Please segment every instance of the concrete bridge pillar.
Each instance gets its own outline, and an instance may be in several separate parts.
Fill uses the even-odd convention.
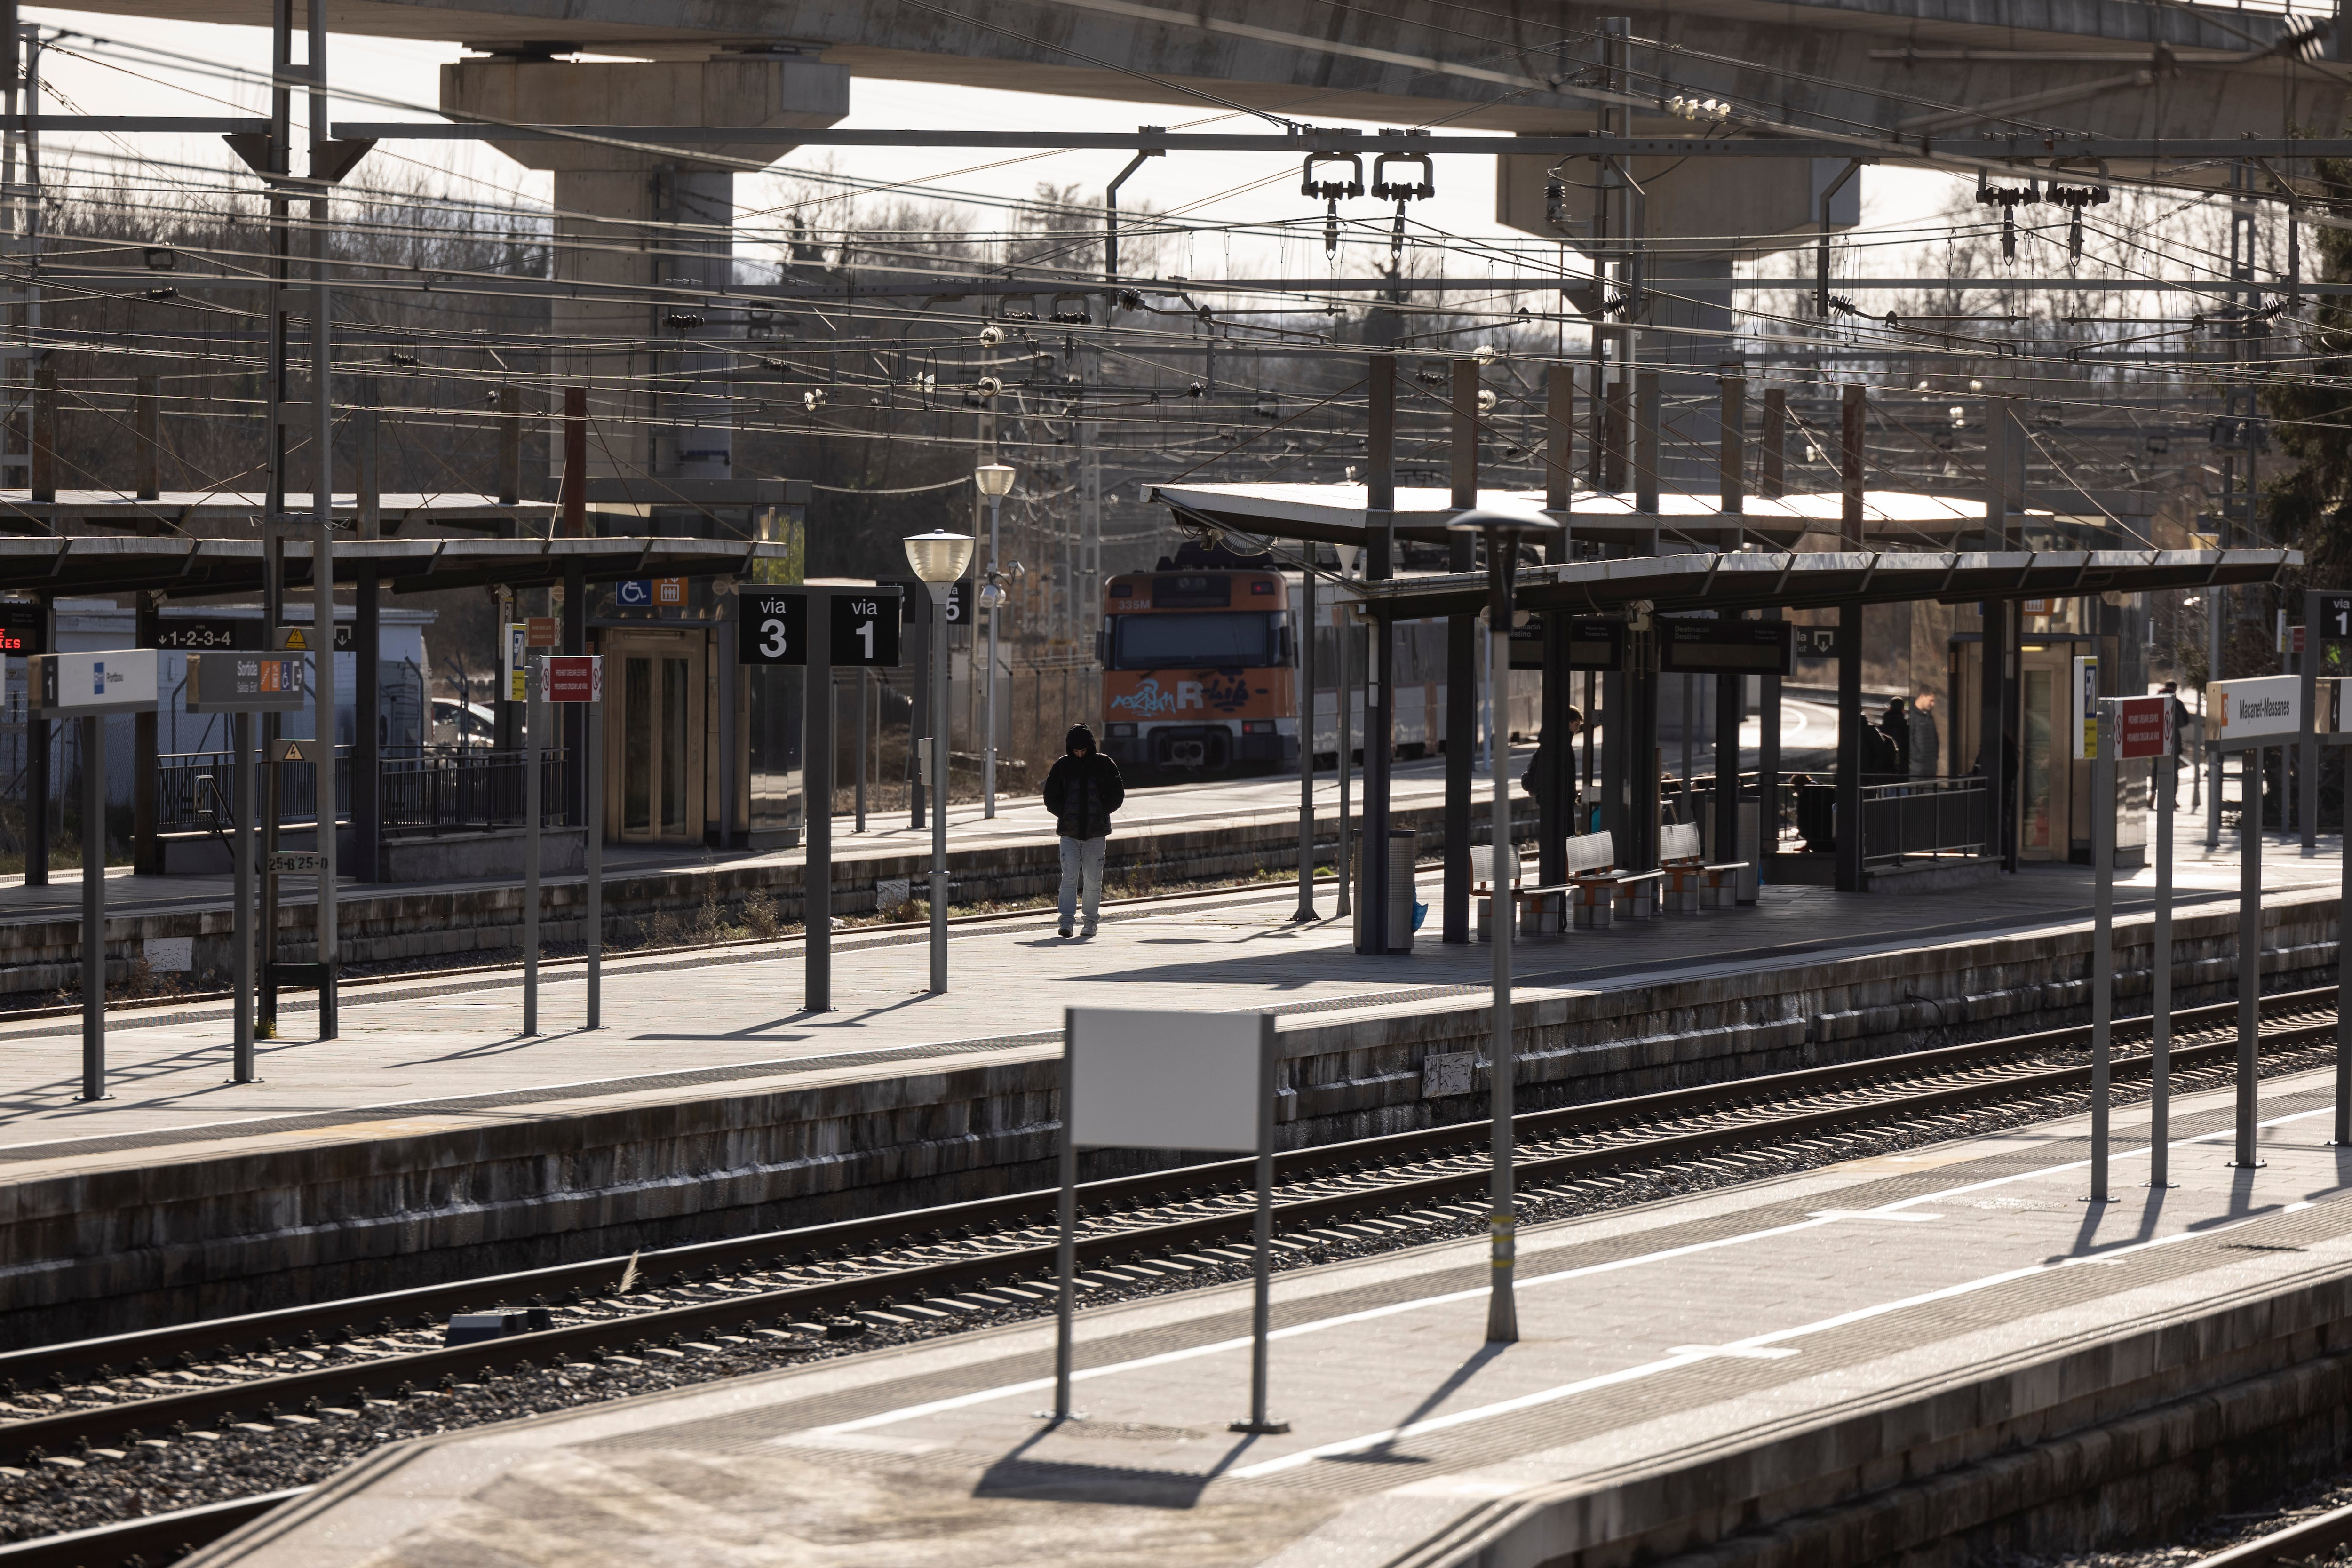
[[[742,337],[741,314],[716,299],[732,282],[733,181],[738,166],[771,163],[792,149],[769,142],[646,153],[586,142],[547,141],[492,143],[522,165],[552,172],[556,280],[602,286],[581,297],[560,295],[551,302],[551,382],[588,387],[591,475],[635,479],[731,478],[732,408],[728,394],[731,341]],[[577,63],[547,58],[492,56],[442,67],[441,106],[448,113],[529,124],[630,127],[693,126],[812,129],[834,125],[849,111],[849,70],[808,54],[770,50],[688,61]]]

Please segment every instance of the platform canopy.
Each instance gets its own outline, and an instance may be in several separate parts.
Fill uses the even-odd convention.
[[[267,499],[258,493],[226,490],[164,491],[145,500],[120,489],[58,489],[55,500],[32,501],[22,489],[0,492],[0,531],[42,536],[65,524],[119,528],[147,531],[176,530],[191,524],[257,525],[267,510]],[[458,493],[385,493],[375,500],[375,513],[386,533],[411,524],[480,529],[511,524],[541,531],[557,509],[553,503],[534,501],[503,502],[493,496]],[[289,492],[283,511],[298,522],[308,522],[313,503],[309,493]],[[333,498],[332,510],[339,521],[349,523],[359,509],[356,496],[341,493]]]
[[[667,537],[593,537],[552,539],[424,538],[408,540],[337,540],[332,550],[336,581],[355,584],[357,568],[373,565],[381,586],[397,594],[500,584],[518,588],[562,584],[575,569],[586,582],[748,574],[760,560],[785,561],[792,551],[782,543]],[[0,593],[112,594],[142,591],[192,595],[257,593],[264,586],[264,545],[260,541],[163,537],[0,538]],[[289,588],[310,584],[310,545],[305,538],[286,544],[285,582]]]
[[[1733,548],[1751,541],[1791,549],[1808,533],[1837,535],[1842,528],[1843,496],[1837,492],[1747,500],[1742,512],[1726,513],[1714,494],[1661,493],[1658,513],[1640,513],[1632,493],[1579,491],[1565,511],[1548,514],[1568,524],[1572,536],[1610,542],[1677,542],[1700,549]],[[1167,484],[1146,486],[1146,498],[1170,505],[1180,516],[1220,530],[1264,537],[1362,546],[1367,541],[1367,491],[1361,483],[1258,483],[1251,484]],[[1864,540],[1945,548],[1970,542],[1984,528],[1985,502],[1979,498],[1875,489],[1864,493]],[[1446,520],[1456,512],[1449,488],[1398,487],[1391,518],[1396,537],[1423,542],[1444,542]],[[2154,513],[2159,498],[2151,491],[2034,492],[2026,497],[2029,510],[2074,516],[2145,517]],[[1544,492],[1489,488],[1479,491],[1479,506],[1543,510]]]
[[[1517,569],[1515,602],[1519,608],[1615,615],[1648,609],[1662,613],[1833,606],[1845,604],[1936,601],[1957,603],[2271,583],[2304,560],[2294,550],[2031,552],[1788,552],[1745,550],[1577,562]],[[1487,605],[1488,580],[1484,572],[1411,575],[1355,585],[1375,614],[1409,618],[1478,613]]]

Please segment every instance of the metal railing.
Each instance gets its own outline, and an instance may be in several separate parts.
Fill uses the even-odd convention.
[[[525,752],[471,746],[427,746],[378,760],[382,829],[386,837],[416,837],[522,825],[525,818]],[[172,753],[158,757],[156,813],[158,832],[231,831],[242,808],[235,799],[235,757],[228,752]],[[315,771],[291,765],[280,771],[280,826],[316,825]],[[570,757],[562,748],[551,748],[541,753],[542,823],[546,826],[573,826],[565,807]],[[351,822],[352,761],[349,747],[339,747],[336,758],[337,821]]]
[[[1917,857],[1984,854],[1990,839],[1988,790],[1982,777],[1959,777],[1864,786],[1862,793],[1863,838],[1865,862],[1885,864]]]

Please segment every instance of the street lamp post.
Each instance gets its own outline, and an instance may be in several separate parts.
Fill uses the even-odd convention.
[[[980,492],[989,500],[990,521],[989,554],[985,583],[977,596],[980,606],[987,611],[986,674],[984,717],[986,731],[983,755],[983,816],[989,819],[995,816],[995,776],[998,727],[997,711],[997,668],[1000,620],[1005,595],[1001,584],[999,534],[1002,499],[1010,492],[1016,472],[1008,465],[991,463],[977,467],[974,479]]]
[[[950,587],[967,570],[976,542],[969,535],[937,531],[906,538],[903,544],[911,568],[931,596],[932,709],[929,743],[930,752],[932,865],[929,894],[930,938],[929,992],[942,994],[947,988],[947,913],[949,895],[946,836],[948,796],[948,658],[945,608]]]
[[[1490,1211],[1491,1281],[1486,1341],[1511,1343],[1518,1339],[1513,1279],[1516,1242],[1513,1144],[1516,1058],[1513,1026],[1511,952],[1517,908],[1513,889],[1516,853],[1511,836],[1508,772],[1502,756],[1502,715],[1508,713],[1509,653],[1515,558],[1522,534],[1556,532],[1560,526],[1539,513],[1474,509],[1450,519],[1447,528],[1482,535],[1486,545],[1489,596],[1489,665],[1494,690],[1491,745],[1494,752],[1489,886],[1493,940],[1492,1036],[1490,1048],[1491,1152]]]

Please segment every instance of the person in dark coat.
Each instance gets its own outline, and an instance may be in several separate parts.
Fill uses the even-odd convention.
[[[1042,799],[1056,821],[1060,845],[1059,935],[1068,939],[1083,896],[1083,934],[1090,939],[1097,931],[1105,853],[1112,816],[1123,805],[1124,784],[1115,763],[1098,752],[1091,730],[1080,723],[1066,731],[1065,756],[1055,761],[1044,784]]]
[[[1562,715],[1565,731],[1556,748],[1548,729],[1539,734],[1538,743],[1521,778],[1523,791],[1532,799],[1541,802],[1549,787],[1555,757],[1565,758],[1570,770],[1570,796],[1568,816],[1572,825],[1575,818],[1575,778],[1572,742],[1583,728],[1583,717],[1580,710],[1569,705]]]

